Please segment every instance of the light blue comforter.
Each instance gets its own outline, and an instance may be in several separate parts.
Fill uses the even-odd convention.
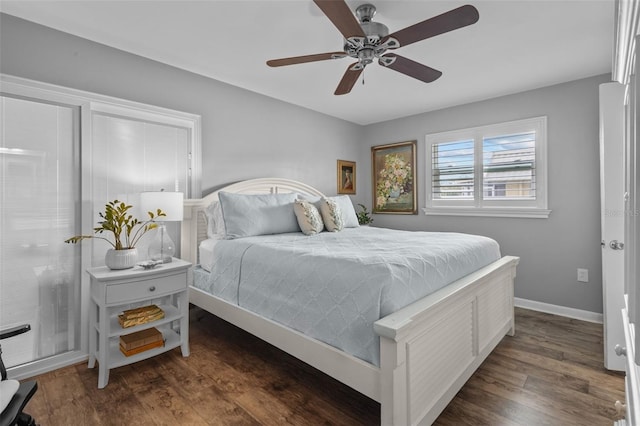
[[[202,289],[267,318],[283,324],[351,354],[375,365],[379,365],[379,337],[374,333],[373,322],[500,258],[499,245],[493,240],[486,237],[455,233],[412,232],[370,227],[346,228],[338,233],[325,232],[312,236],[295,233],[226,240],[218,242],[214,250],[214,266],[207,282],[199,284]]]

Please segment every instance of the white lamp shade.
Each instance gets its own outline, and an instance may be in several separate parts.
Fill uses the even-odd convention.
[[[156,221],[183,221],[183,192],[171,192],[159,191],[157,192],[145,192],[141,193],[140,198],[141,208],[145,215],[150,211],[156,213],[157,209],[161,209],[166,215],[165,217],[159,217]]]

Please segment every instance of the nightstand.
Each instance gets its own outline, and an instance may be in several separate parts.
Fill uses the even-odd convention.
[[[130,364],[159,354],[180,346],[183,357],[189,356],[188,333],[189,318],[188,313],[188,288],[191,272],[191,263],[174,258],[172,262],[159,265],[152,269],[144,269],[139,266],[123,270],[111,270],[106,267],[98,267],[87,270],[91,278],[90,331],[88,368],[94,368],[97,359],[99,366],[98,389],[107,386],[110,369]],[[125,356],[119,349],[120,336],[147,329],[154,327],[163,333],[164,346],[147,350],[131,356]],[[156,303],[164,312],[166,317],[151,322],[131,327],[123,328],[118,321],[118,314],[125,310]]]

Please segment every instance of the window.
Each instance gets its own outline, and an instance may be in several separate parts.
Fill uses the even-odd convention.
[[[529,119],[435,134],[426,136],[427,192],[425,214],[517,217],[548,217],[546,186],[546,116]]]
[[[94,103],[91,116],[92,160],[94,167],[92,176],[93,208],[95,214],[104,210],[105,203],[111,200],[118,199],[134,206],[133,212],[136,217],[145,217],[146,213],[137,209],[140,205],[140,193],[147,191],[156,191],[183,192],[185,198],[191,198],[192,184],[190,174],[193,156],[193,125],[186,118],[154,113],[150,106],[144,116],[138,117],[137,111],[123,106],[118,108],[116,116],[114,106],[109,106],[109,113],[101,112],[102,105]],[[104,261],[105,254],[109,246],[98,240],[93,246],[93,265],[101,265]],[[166,229],[173,241],[180,241],[180,222],[165,222]],[[139,253],[146,253],[152,238],[151,234],[141,239],[136,245]],[[94,223],[101,219],[95,215]]]

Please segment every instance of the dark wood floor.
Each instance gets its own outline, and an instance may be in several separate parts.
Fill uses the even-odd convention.
[[[178,349],[142,362],[112,370],[108,387],[97,390],[97,369],[88,369],[84,363],[57,370],[37,377],[39,390],[26,409],[42,425],[176,425],[260,424],[269,425],[294,424],[371,425],[379,423],[379,405],[267,344],[206,313],[199,322],[191,310],[191,357],[182,358]],[[609,372],[603,368],[601,325],[516,308],[516,337],[506,337],[458,394],[435,423],[440,425],[610,425],[617,417],[613,402],[624,399],[624,378],[622,374]]]

